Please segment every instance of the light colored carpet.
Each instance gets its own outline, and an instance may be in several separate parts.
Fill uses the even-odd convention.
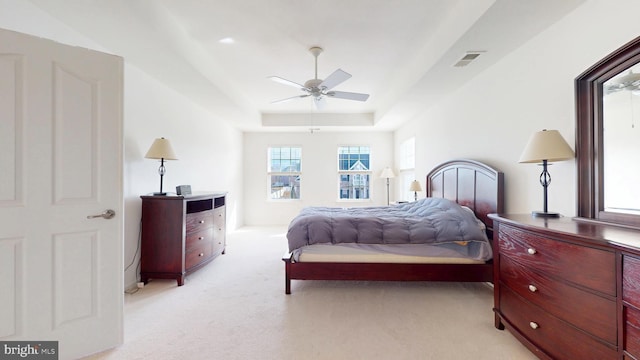
[[[228,235],[227,253],[187,278],[184,286],[178,288],[175,281],[153,280],[137,293],[125,296],[125,343],[118,348],[92,356],[87,359],[380,359],[536,359],[507,331],[499,331],[493,327],[492,289],[484,284],[459,283],[292,281],[292,295],[284,295],[284,265],[281,258],[286,249],[285,227],[256,227],[241,229]]]

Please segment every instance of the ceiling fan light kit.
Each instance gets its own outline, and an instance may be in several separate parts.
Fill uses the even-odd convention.
[[[369,96],[368,94],[348,92],[338,91],[329,91],[336,86],[351,78],[350,74],[340,69],[338,69],[331,74],[324,80],[318,78],[317,69],[317,61],[318,57],[324,50],[319,47],[311,47],[309,50],[315,59],[315,78],[308,80],[302,85],[297,83],[280,77],[274,76],[268,78],[279,83],[297,88],[305,93],[305,94],[282,99],[271,102],[274,103],[281,103],[300,98],[312,96],[316,107],[319,111],[325,107],[325,98],[328,97],[360,101],[366,101]]]

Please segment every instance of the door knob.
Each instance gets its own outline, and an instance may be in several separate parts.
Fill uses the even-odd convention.
[[[114,210],[109,209],[98,215],[89,215],[88,214],[87,219],[99,218],[110,219],[114,217],[116,213],[115,212]]]

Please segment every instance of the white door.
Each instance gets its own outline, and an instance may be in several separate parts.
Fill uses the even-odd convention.
[[[1,29],[0,31],[0,341],[58,341],[60,359],[71,359],[119,345],[123,338],[123,260],[122,127],[123,61],[118,57]],[[88,215],[100,214],[109,209],[116,211],[112,219],[97,218],[87,219]]]

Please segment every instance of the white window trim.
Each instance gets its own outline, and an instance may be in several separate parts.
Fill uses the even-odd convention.
[[[302,172],[303,168],[303,164],[302,145],[268,145],[267,148],[267,157],[266,164],[267,168],[266,181],[266,196],[268,202],[296,202],[302,200],[303,179]],[[300,172],[277,172],[269,171],[271,158],[270,157],[270,148],[300,148]],[[272,198],[270,190],[271,190],[271,176],[298,176],[300,179],[300,194],[299,198],[295,199],[287,198]]]
[[[399,161],[400,163],[399,176],[398,176],[401,188],[400,195],[400,201],[414,201],[414,192],[409,191],[409,187],[405,180],[409,181],[418,180],[422,186],[427,186],[424,183],[424,179],[420,179],[416,178],[415,169],[415,159],[416,155],[415,146],[415,136],[412,136],[401,142],[400,149],[400,157]],[[413,145],[410,152],[407,151],[409,143]],[[413,161],[407,161],[409,154]],[[417,193],[420,199],[420,192]],[[422,192],[424,195],[424,187]]]
[[[339,159],[336,163],[337,173],[337,177],[336,190],[337,198],[336,202],[349,203],[363,203],[372,202],[372,191],[373,171],[371,170],[372,166],[371,166],[373,155],[372,156],[373,151],[371,145],[365,144],[351,144],[347,145],[343,144],[337,146],[336,151],[336,159]],[[345,199],[340,197],[340,175],[354,175],[356,174],[362,174],[369,175],[369,198],[363,199]],[[340,170],[340,165],[339,161],[340,149],[340,148],[344,147],[365,147],[369,148],[369,163],[370,170]]]

